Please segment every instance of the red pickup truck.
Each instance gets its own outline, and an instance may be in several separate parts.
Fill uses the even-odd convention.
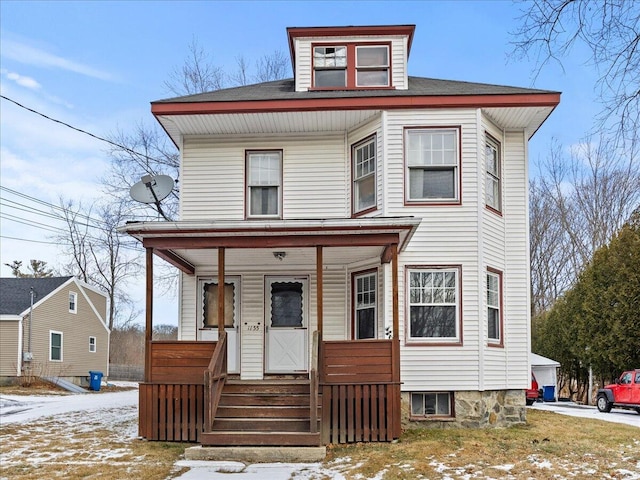
[[[640,414],[640,369],[637,369],[625,372],[617,379],[615,384],[607,385],[602,389],[599,389],[597,395],[597,407],[600,412],[608,412],[613,408],[611,407],[633,409]]]

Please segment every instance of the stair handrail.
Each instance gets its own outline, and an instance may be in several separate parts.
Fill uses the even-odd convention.
[[[320,339],[320,334],[317,330],[313,332],[312,341],[311,363],[310,374],[310,403],[309,401],[310,409],[310,433],[317,433],[318,430],[317,425],[318,393],[319,389],[318,378],[318,354]]]
[[[227,335],[224,331],[219,334],[218,340],[205,374],[205,390],[208,400],[205,405],[205,431],[211,431],[223,389],[227,374]]]

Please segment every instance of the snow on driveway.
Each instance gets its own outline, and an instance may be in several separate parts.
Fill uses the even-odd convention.
[[[537,402],[529,408],[540,410],[555,412],[560,414],[583,418],[594,419],[640,427],[640,415],[632,410],[613,409],[610,413],[599,412],[596,407],[592,406],[580,405],[570,402],[551,402],[547,403]]]

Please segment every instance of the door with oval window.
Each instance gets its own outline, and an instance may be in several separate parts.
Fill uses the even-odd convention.
[[[308,277],[275,277],[265,278],[265,323],[266,327],[265,340],[265,373],[296,373],[307,372],[308,365]]]

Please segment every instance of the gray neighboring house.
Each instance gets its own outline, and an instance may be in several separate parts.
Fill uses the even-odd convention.
[[[60,377],[79,385],[86,384],[90,371],[99,371],[108,377],[108,365],[110,332],[106,322],[107,314],[107,296],[95,288],[71,276],[42,278],[0,278],[0,383],[10,383],[26,376]],[[31,289],[34,293],[31,307]]]

